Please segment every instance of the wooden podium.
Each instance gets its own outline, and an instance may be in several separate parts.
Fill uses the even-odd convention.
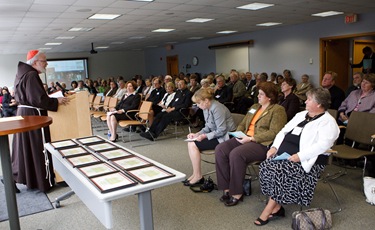
[[[67,105],[59,105],[57,112],[53,112],[49,111],[48,115],[53,118],[53,123],[50,125],[51,141],[57,141],[67,139],[78,138],[92,135],[91,121],[90,114],[88,96],[88,91],[80,91],[68,97],[70,100]],[[59,182],[63,181],[59,175],[55,171],[56,177],[56,181]]]

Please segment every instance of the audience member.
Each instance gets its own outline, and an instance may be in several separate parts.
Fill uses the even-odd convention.
[[[124,96],[122,95],[125,95],[127,88],[125,83],[124,80],[119,80],[118,85],[119,86],[114,96],[112,97],[116,97],[118,100],[122,100],[120,99]],[[135,91],[135,88],[134,89]]]
[[[180,109],[184,108],[188,108],[191,104],[191,97],[192,97],[191,93],[187,88],[185,80],[180,80],[178,84],[178,89],[173,100],[168,107],[164,112],[160,112],[154,119],[153,123],[148,131],[140,134],[143,137],[153,141],[160,135],[172,120],[179,120],[183,118],[183,116],[180,112]]]
[[[77,83],[77,87],[73,90],[76,92],[81,91],[88,91],[88,88],[86,87],[84,87],[84,83],[83,80],[79,80]]]
[[[252,88],[256,83],[256,81],[253,77],[251,72],[246,72],[245,76],[245,80],[244,82],[246,89],[247,93],[246,94],[248,97]]]
[[[103,93],[104,96],[106,91],[107,92],[108,91],[110,87],[107,85],[107,81],[105,80],[101,80],[101,83],[99,87],[98,86],[98,91],[99,93]]]
[[[143,89],[145,85],[144,81],[140,78],[137,78],[136,81],[137,87],[135,91],[137,93],[142,93]]]
[[[292,78],[292,75],[290,70],[286,69],[283,71],[283,75],[285,79],[290,78]]]
[[[231,102],[233,97],[232,88],[226,85],[224,76],[220,75],[217,77],[216,78],[216,86],[214,90],[214,96],[216,100],[223,104],[228,103],[226,102]]]
[[[284,107],[287,115],[287,121],[290,121],[295,115],[297,113],[300,111],[300,102],[298,98],[295,94],[292,93],[296,86],[296,81],[292,78],[286,78],[284,82],[281,85],[281,91],[283,95],[280,96],[278,104]]]
[[[233,138],[218,145],[215,149],[216,171],[218,183],[218,188],[224,192],[220,200],[227,206],[236,206],[238,202],[243,200],[243,180],[245,175],[247,164],[256,161],[262,161],[266,159],[266,154],[268,147],[272,142],[276,135],[286,123],[287,117],[284,108],[277,104],[278,91],[276,85],[270,82],[259,83],[259,92],[258,96],[259,104],[253,105],[243,120],[236,129],[243,132],[247,135],[241,138]]]
[[[273,82],[271,83],[277,84],[277,79],[276,81],[277,75],[277,73],[276,72],[272,72],[270,75],[270,79],[267,81]]]
[[[131,118],[125,113],[129,110],[133,110],[138,109],[141,101],[141,97],[139,94],[135,93],[135,90],[137,86],[136,82],[132,81],[130,81],[126,83],[127,92],[126,92],[123,96],[115,108],[110,110],[111,111],[107,113],[107,125],[109,129],[109,134],[110,132],[111,136],[109,140],[113,142],[116,142],[118,137],[117,133],[117,129],[118,121],[125,120],[130,120]],[[119,80],[122,81],[124,80]]]
[[[194,74],[193,73],[190,77],[190,84],[189,89],[192,93],[193,94],[200,89],[200,86],[198,82],[198,77]]]
[[[351,86],[350,85],[346,91],[345,96],[345,97],[349,97],[347,96],[353,91],[361,88],[361,84],[363,77],[364,74],[361,72],[357,72],[353,74],[353,84]]]
[[[72,81],[71,84],[71,89],[70,90],[74,91],[78,86],[78,85],[77,81]]]
[[[233,100],[235,107],[237,106],[241,98],[245,95],[246,91],[246,87],[243,82],[239,80],[239,77],[238,72],[234,71],[233,70],[230,74],[230,86],[232,87],[233,95]]]
[[[3,117],[8,117],[15,116],[17,113],[17,103],[13,96],[12,97],[11,93],[8,88],[3,88],[5,89],[2,89],[3,98],[1,103],[2,105],[2,113]]]
[[[109,84],[110,87],[107,89],[108,90],[104,92],[104,95],[107,97],[113,97],[116,93],[118,89],[117,88],[117,84],[113,81],[112,80]]]
[[[148,101],[152,102],[152,106],[153,114],[156,116],[162,109],[158,104],[162,99],[163,98],[166,91],[163,87],[161,87],[162,82],[160,79],[156,78],[153,80],[153,84],[154,88],[151,93],[147,100]]]
[[[95,86],[94,87],[94,82],[90,79],[88,79],[87,82],[88,90],[90,94],[96,95],[98,92]]]
[[[200,83],[201,84],[201,88],[209,88],[210,86],[209,80],[207,78],[203,78]]]
[[[301,77],[301,82],[297,84],[296,88],[294,92],[295,95],[299,98],[301,106],[302,105],[304,105],[304,103],[306,100],[307,99],[306,94],[307,91],[313,88],[312,84],[309,81],[309,77],[307,74],[303,74]]]
[[[362,72],[365,73],[375,73],[375,55],[372,50],[371,47],[367,46],[365,47],[364,47],[362,51],[364,55],[364,56],[361,62],[357,64],[351,64],[349,65],[353,68],[363,68]]]
[[[50,87],[48,89],[48,94],[50,94],[56,91],[55,83],[53,82],[54,81],[50,82]]]
[[[153,90],[151,79],[147,78],[149,79],[145,79],[145,86],[142,91],[142,95],[145,97],[152,92],[152,88]],[[161,81],[160,78],[159,80]]]
[[[285,211],[281,204],[295,204],[309,206],[312,200],[317,181],[327,162],[328,156],[323,154],[331,148],[338,135],[339,130],[334,118],[327,112],[330,100],[330,94],[327,89],[318,88],[307,91],[306,110],[297,114],[277,135],[271,147],[267,152],[267,159],[260,164],[260,182],[262,193],[269,197],[268,203],[259,217],[253,224],[260,226],[267,224],[272,217],[285,217]],[[291,155],[285,160],[274,160],[273,156],[282,154],[285,152]]]
[[[321,86],[329,90],[331,97],[331,104],[330,109],[334,109],[337,110],[340,106],[342,102],[345,98],[345,94],[344,91],[335,85],[335,78],[337,77],[337,73],[336,73],[332,71],[327,71],[324,75],[322,81]]]

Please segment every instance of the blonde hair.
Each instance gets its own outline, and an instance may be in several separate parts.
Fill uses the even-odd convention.
[[[214,92],[213,89],[209,88],[200,88],[199,90],[195,92],[192,98],[192,100],[194,103],[198,103],[206,99],[211,100],[213,100],[214,96]]]

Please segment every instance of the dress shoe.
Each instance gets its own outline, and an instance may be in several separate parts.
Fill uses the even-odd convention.
[[[232,196],[231,198],[230,196],[230,199],[224,203],[226,207],[227,206],[233,206],[237,205],[239,201],[243,201],[243,195],[238,199]]]
[[[229,192],[225,192],[225,194],[224,192],[220,199],[221,202],[226,202],[230,200],[231,196],[230,197]]]
[[[196,186],[200,185],[204,183],[204,177],[201,178],[201,179],[194,183],[192,183],[189,181],[188,181],[185,183],[183,184],[186,186]]]
[[[113,140],[110,139],[111,142],[117,142],[118,136],[119,138],[118,134],[116,134],[116,138]]]
[[[282,205],[279,210],[277,212],[270,214],[269,218],[284,217],[285,217],[285,210]]]
[[[145,133],[140,133],[140,136],[145,138],[151,141],[154,141],[154,139],[152,135],[151,136],[150,132],[143,132]]]
[[[190,181],[188,179],[184,179],[186,180],[182,181],[183,185],[184,184]]]

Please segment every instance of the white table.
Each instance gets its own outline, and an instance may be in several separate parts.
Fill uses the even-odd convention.
[[[141,155],[131,150],[118,146],[132,153],[145,159],[175,175],[174,177],[169,178],[145,184],[138,184],[134,186],[102,194],[92,183],[75,168],[61,156],[61,154],[50,144],[48,143],[44,145],[48,151],[52,154],[54,168],[59,173],[69,186],[82,201],[100,221],[107,229],[111,229],[113,226],[112,205],[112,201],[126,196],[138,194],[138,203],[140,215],[140,224],[142,230],[149,230],[153,229],[153,220],[152,205],[151,190],[179,182],[185,179],[186,175],[173,169],[159,163]]]

